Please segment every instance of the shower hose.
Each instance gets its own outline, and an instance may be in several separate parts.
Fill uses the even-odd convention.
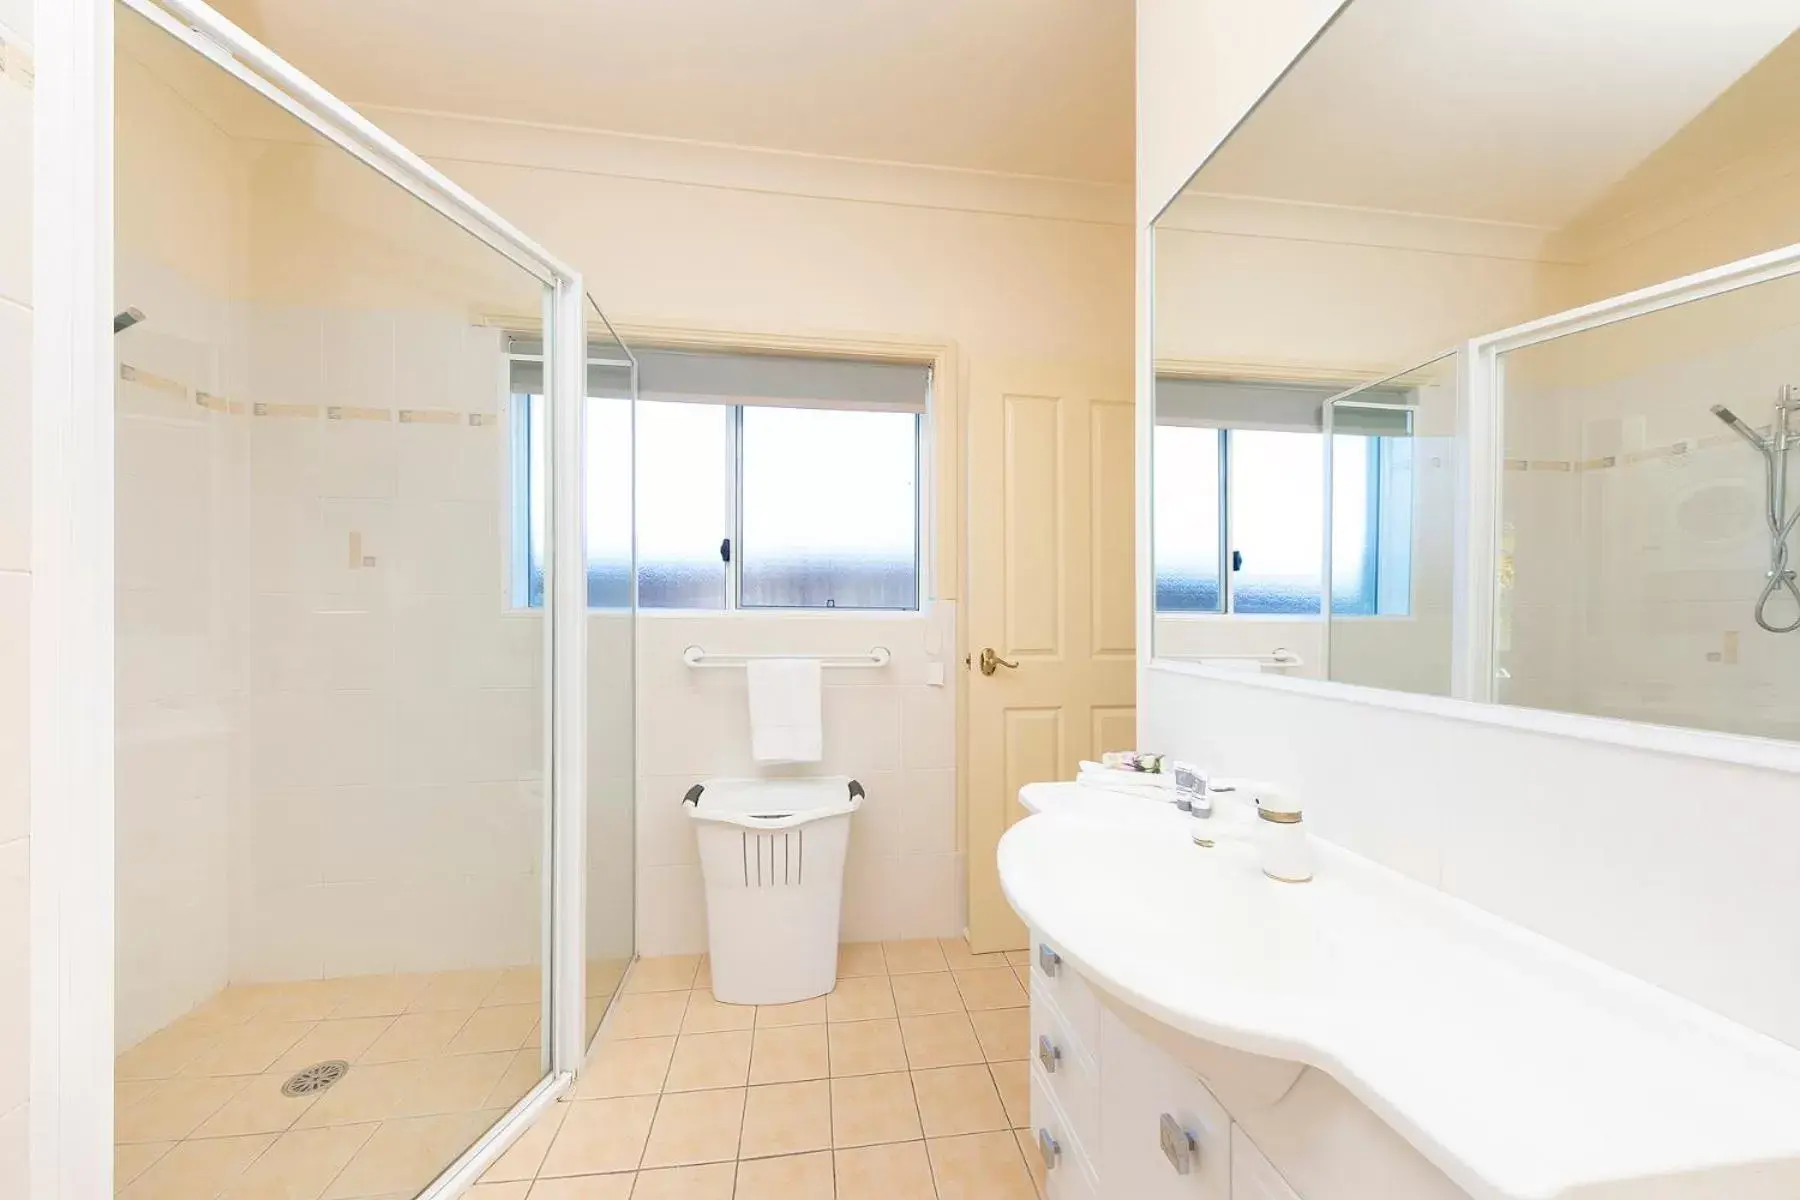
[[[1789,566],[1789,536],[1800,519],[1800,506],[1783,521],[1777,510],[1774,473],[1777,468],[1771,462],[1767,480],[1767,519],[1771,534],[1770,563],[1767,581],[1756,603],[1754,617],[1758,626],[1771,633],[1787,633],[1800,631],[1800,584],[1796,584],[1796,571]],[[1786,625],[1776,625],[1768,619],[1767,612],[1771,601],[1785,588],[1797,610],[1794,619]]]

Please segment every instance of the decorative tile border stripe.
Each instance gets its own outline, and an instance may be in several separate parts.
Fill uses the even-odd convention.
[[[400,409],[397,417],[401,424],[435,424],[452,425],[464,423],[465,414],[449,410],[421,409]]]
[[[234,406],[223,397],[213,395],[206,392],[197,390],[194,395],[195,403],[199,406],[212,412],[229,413],[234,411]]]
[[[302,404],[285,404],[257,402],[252,405],[253,416],[262,417],[316,419],[320,416],[320,407],[316,405]]]
[[[121,380],[186,399],[188,395],[188,388],[181,382],[146,371],[131,365],[122,363],[119,367],[119,376]]]
[[[0,76],[4,76],[28,91],[35,88],[35,66],[32,51],[21,41],[9,38],[0,26]]]
[[[390,410],[381,408],[346,406],[327,406],[325,410],[326,420],[337,420],[366,421],[385,423],[390,422],[395,414]]]
[[[1618,467],[1684,457],[1699,450],[1730,444],[1737,440],[1735,434],[1721,433],[1678,440],[1667,445],[1580,460],[1568,460],[1507,458],[1503,460],[1503,470],[1510,472],[1525,472],[1566,474],[1610,470]],[[1768,432],[1766,428],[1759,431],[1766,436]]]

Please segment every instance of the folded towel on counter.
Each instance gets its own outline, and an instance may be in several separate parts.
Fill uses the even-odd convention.
[[[753,659],[746,664],[753,758],[759,762],[819,762],[822,756],[822,671],[819,659]]]
[[[1123,785],[1136,785],[1173,790],[1175,781],[1171,772],[1148,772],[1105,766],[1099,763],[1084,760],[1079,764],[1080,772],[1078,778],[1085,780],[1091,776],[1095,781],[1114,781]]]

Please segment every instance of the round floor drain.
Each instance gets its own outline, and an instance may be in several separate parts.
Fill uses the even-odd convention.
[[[331,1060],[306,1067],[292,1076],[282,1087],[282,1095],[289,1097],[301,1097],[323,1092],[344,1077],[350,1065],[344,1060]]]

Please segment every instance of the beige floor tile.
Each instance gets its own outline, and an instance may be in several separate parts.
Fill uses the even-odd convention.
[[[908,1067],[899,1021],[891,1018],[882,1020],[840,1023],[829,1026],[830,1073],[835,1076],[861,1075],[903,1070]]]
[[[276,994],[275,986],[264,984],[242,984],[227,987],[195,1007],[183,1019],[189,1022],[213,1025],[241,1024],[258,1017]]]
[[[162,1080],[130,1080],[116,1079],[114,1086],[114,1103],[115,1113],[121,1113],[135,1103],[151,1094],[162,1084]]]
[[[827,1017],[825,996],[781,1005],[765,1005],[757,1007],[755,1022],[757,1028],[772,1028],[826,1023]]]
[[[449,1043],[445,1052],[452,1055],[517,1050],[524,1046],[537,1028],[541,1012],[537,1004],[504,1005],[478,1008]]]
[[[710,1164],[654,1169],[639,1173],[631,1200],[728,1200],[732,1197],[737,1167],[735,1163]]]
[[[947,970],[914,974],[894,975],[890,981],[898,1015],[903,1017],[958,1012],[964,1011],[964,1004],[953,977]]]
[[[643,957],[633,966],[624,985],[625,994],[654,992],[689,991],[696,986],[695,981],[700,965],[700,956]]]
[[[1036,1192],[1019,1144],[1010,1131],[931,1140],[926,1143],[940,1200],[1035,1200]]]
[[[835,1185],[832,1153],[826,1152],[742,1161],[738,1166],[735,1200],[835,1200]]]
[[[860,1021],[895,1017],[893,994],[887,976],[842,979],[834,991],[826,997],[827,1017],[829,1022]]]
[[[114,1169],[115,1192],[119,1191],[137,1178],[171,1149],[174,1143],[145,1143],[115,1146]]]
[[[677,1041],[663,1089],[664,1093],[742,1087],[747,1083],[752,1051],[752,1033],[749,1029],[714,1033],[684,1034]]]
[[[272,1136],[260,1135],[251,1137],[189,1140],[175,1145],[120,1193],[121,1200],[193,1200],[197,1197],[214,1197],[241,1175],[275,1140]]]
[[[825,1078],[831,1073],[826,1025],[819,1024],[755,1029],[748,1078],[750,1084],[783,1083]]]
[[[1025,1060],[1030,1054],[1029,1008],[1021,1009],[1002,1009],[972,1012],[969,1016],[984,1056],[990,1062]]]
[[[1004,952],[1005,961],[1016,970],[1022,969],[1028,970],[1031,964],[1031,950],[1025,949]]]
[[[281,1090],[293,1074],[287,1071],[274,1071],[240,1081],[243,1085],[233,1098],[201,1124],[194,1136],[201,1137],[237,1136],[264,1133],[280,1133],[286,1131],[321,1098],[322,1093],[289,1098]]]
[[[654,1095],[573,1101],[540,1169],[539,1176],[584,1175],[636,1171],[658,1106]]]
[[[480,1183],[474,1186],[469,1193],[469,1200],[527,1200],[531,1187],[531,1181],[524,1181],[497,1183]],[[628,1195],[629,1187],[624,1195]]]
[[[922,1140],[838,1150],[834,1152],[837,1200],[937,1200],[925,1144]]]
[[[184,1066],[180,1074],[218,1076],[259,1074],[269,1069],[314,1027],[305,1022],[267,1022],[253,1020],[244,1024],[222,1029],[210,1047]]]
[[[274,987],[258,1013],[260,1020],[321,1021],[331,1017],[349,995],[349,980],[342,978],[330,978],[289,982]]]
[[[485,1114],[462,1112],[451,1114],[383,1121],[329,1185],[324,1194],[325,1200],[343,1200],[419,1191],[466,1149],[490,1122]]]
[[[356,1063],[394,1023],[395,1019],[387,1017],[322,1020],[316,1024],[273,1064],[270,1070],[292,1073],[310,1065],[332,1060]]]
[[[834,1146],[840,1148],[889,1142],[917,1140],[922,1134],[910,1079],[905,1072],[887,1074],[837,1078],[830,1081]]]
[[[712,973],[710,956],[701,956],[699,966],[692,986],[694,990],[710,990],[712,986]]]
[[[1030,999],[1009,967],[1001,966],[958,971],[954,973],[957,986],[968,1010],[993,1010],[1027,1007]]]
[[[929,939],[904,941],[893,941],[882,944],[889,974],[896,975],[946,971],[947,967],[943,953],[937,942]]]
[[[222,1030],[179,1023],[156,1032],[122,1053],[115,1060],[115,1079],[129,1081],[161,1080],[173,1077],[196,1058],[210,1049]]]
[[[281,1137],[231,1184],[221,1200],[317,1200],[377,1130],[375,1124],[291,1132]]]
[[[115,1115],[115,1143],[145,1143],[178,1141],[191,1135],[208,1119],[230,1102],[247,1084],[244,1078],[184,1077],[165,1081],[147,1096]]]
[[[744,1159],[794,1154],[816,1150],[829,1150],[832,1144],[830,1087],[826,1080],[768,1085],[749,1088],[745,1104],[739,1154]]]
[[[939,944],[947,964],[952,971],[976,968],[1000,967],[1007,965],[1004,951],[977,955],[971,951],[966,940],[962,937],[939,939]]]
[[[576,1099],[592,1099],[658,1094],[662,1089],[677,1041],[675,1036],[601,1041],[595,1048],[587,1068],[577,1085]]]
[[[347,978],[342,999],[330,1014],[334,1020],[377,1016],[399,1016],[424,991],[429,977],[415,974],[383,974]]]
[[[954,1013],[902,1019],[900,1023],[909,1066],[914,1070],[979,1063],[985,1061],[969,1016],[962,1013]]]
[[[452,1041],[475,1012],[473,1008],[411,1013],[391,1019],[390,1023],[354,1061],[364,1063],[380,1063],[414,1061],[443,1055]]]
[[[510,1108],[542,1080],[545,1074],[539,1049],[529,1044],[511,1056],[509,1064],[482,1103],[483,1108]]]
[[[411,1104],[411,1097],[424,1085],[427,1062],[405,1062],[353,1066],[345,1076],[317,1099],[295,1122],[295,1127],[306,1128],[380,1121],[402,1113]]]
[[[733,1160],[737,1157],[746,1093],[744,1088],[665,1094],[660,1101],[641,1164],[643,1169]]]
[[[483,1173],[482,1182],[528,1181],[535,1178],[570,1108],[568,1104],[552,1104],[512,1146]]]
[[[1026,1163],[1038,1197],[1043,1197],[1046,1193],[1046,1171],[1036,1134],[1028,1129],[1014,1130],[1016,1139]]]
[[[607,1017],[606,1034],[609,1039],[671,1036],[680,1033],[690,994],[683,992],[624,995],[616,999]]]
[[[882,975],[888,973],[881,943],[869,942],[865,943],[844,943],[839,946],[837,975],[840,980],[849,978]]]
[[[913,1072],[913,1085],[923,1130],[927,1139],[975,1133],[1004,1131],[1011,1128],[1006,1113],[987,1065],[982,1064],[941,1068]]]
[[[500,981],[502,972],[496,969],[482,969],[439,972],[426,977],[425,985],[407,1006],[410,1012],[467,1009],[481,1006]]]
[[[751,1005],[732,1005],[719,1002],[707,991],[696,990],[688,994],[688,1000],[681,1028],[683,1034],[746,1030],[754,1027],[756,1007]]]
[[[533,1184],[529,1193],[529,1200],[629,1200],[637,1176],[633,1172],[560,1178],[540,1178]]]
[[[470,1054],[424,1061],[416,1065],[422,1068],[416,1087],[405,1099],[397,1115],[420,1116],[476,1111],[482,1107],[515,1058],[514,1053],[502,1052],[491,1054]]]
[[[602,960],[589,960],[586,972],[587,995],[590,997],[611,995],[618,990],[629,963],[627,959],[604,959]]]
[[[1015,1128],[1025,1128],[1030,1122],[1029,1089],[1029,1067],[1027,1062],[1021,1060],[989,1064],[989,1069],[1005,1110],[1010,1125]]]
[[[488,1007],[520,1004],[541,1005],[542,993],[542,974],[538,967],[510,967],[502,971],[500,979],[484,999],[483,1004]]]

